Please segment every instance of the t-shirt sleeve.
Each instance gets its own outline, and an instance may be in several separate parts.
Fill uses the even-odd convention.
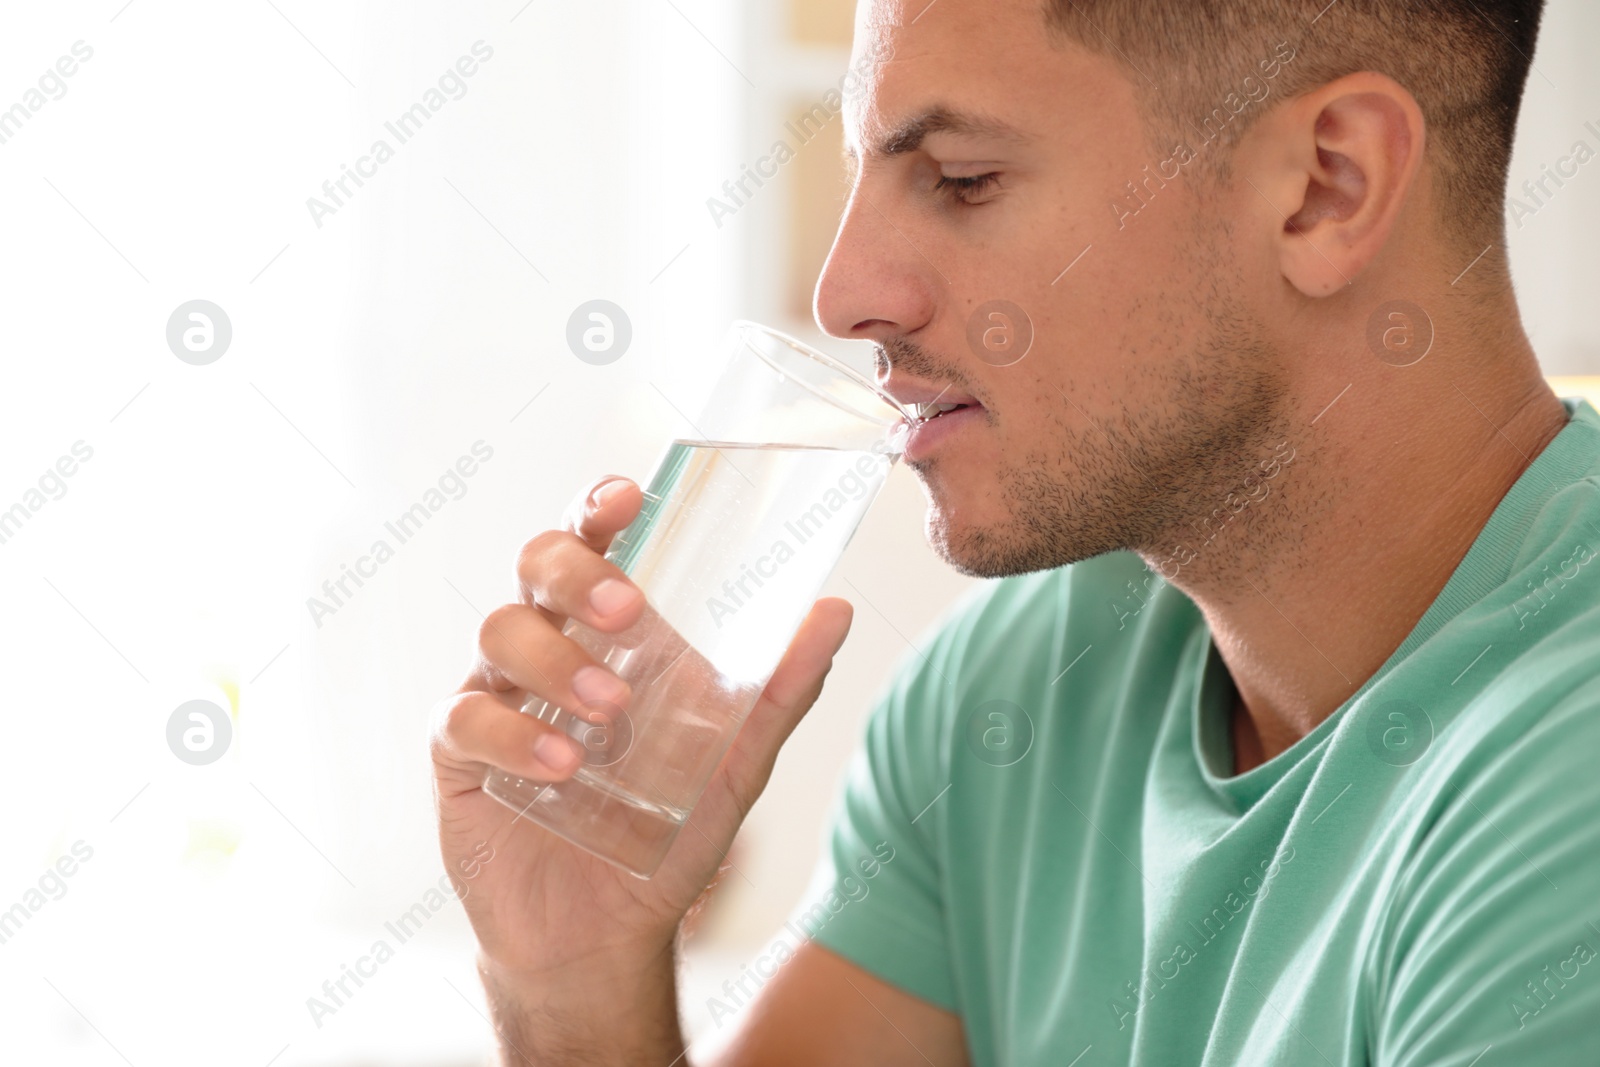
[[[937,802],[949,784],[947,730],[949,695],[944,677],[954,677],[948,652],[954,636],[947,625],[928,646],[927,657],[909,652],[869,714],[863,740],[853,756],[836,795],[818,863],[809,886],[790,917],[791,929],[804,930],[810,939],[886,981],[946,1010],[958,1010],[945,913]]]
[[[1592,693],[1574,696],[1532,720],[1509,716],[1496,745],[1486,747],[1480,765],[1437,811],[1417,864],[1413,890],[1403,896],[1378,969],[1388,986],[1377,1002],[1375,1067],[1493,1067],[1502,1063],[1528,1067],[1589,1067],[1600,1062],[1600,778],[1593,765],[1600,748],[1600,706]]]

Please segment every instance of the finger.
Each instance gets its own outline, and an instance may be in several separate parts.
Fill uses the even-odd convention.
[[[535,537],[524,546],[516,562],[520,602],[540,609],[546,620],[559,627],[569,618],[575,618],[603,632],[617,632],[635,623],[644,607],[644,595],[617,566],[607,560],[571,531],[550,530]]]
[[[608,475],[597,482],[585,496],[573,502],[567,509],[565,528],[585,542],[594,551],[602,554],[608,550],[615,535],[626,527],[637,515],[643,500],[643,493],[635,482],[620,476]]]
[[[545,618],[528,605],[515,604],[498,607],[486,617],[479,631],[479,648],[488,689],[495,691],[518,689],[579,714],[598,711],[610,717],[627,706],[631,693],[627,684],[592,658],[581,646],[562,634]]]
[[[727,766],[730,788],[746,812],[765,787],[780,748],[818,697],[835,655],[848,634],[853,615],[853,606],[841,598],[824,598],[816,602],[798,630],[731,749]]]
[[[473,779],[481,782],[484,764],[492,765],[522,777],[542,781],[558,781],[569,777],[582,760],[577,747],[567,736],[537,719],[507,708],[487,692],[466,692],[441,701],[434,711],[431,741],[432,754],[440,773],[468,771]]]

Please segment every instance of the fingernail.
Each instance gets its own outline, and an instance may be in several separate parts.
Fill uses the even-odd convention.
[[[597,510],[605,505],[627,486],[627,480],[619,478],[604,483],[593,491],[590,496],[590,512]]]
[[[579,757],[571,742],[565,736],[555,733],[545,733],[534,744],[534,754],[538,760],[553,771],[564,772],[578,762]]]
[[[632,604],[638,594],[633,586],[619,579],[608,578],[593,588],[589,596],[591,607],[602,616],[614,614]]]
[[[628,688],[622,680],[606,669],[593,665],[586,665],[575,672],[572,682],[572,690],[584,704],[603,703],[619,709],[627,698]]]

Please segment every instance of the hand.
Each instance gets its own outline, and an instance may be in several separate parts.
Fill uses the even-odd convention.
[[[441,847],[447,870],[473,873],[463,902],[480,944],[482,965],[519,990],[534,990],[544,983],[629,973],[669,951],[679,924],[715,876],[739,825],[765,786],[780,747],[815,700],[851,622],[852,608],[840,598],[819,599],[804,622],[653,880],[644,881],[571,845],[502,805],[481,789],[489,763],[530,780],[561,781],[580,765],[580,753],[566,735],[519,710],[532,695],[574,712],[596,698],[627,708],[628,688],[561,631],[569,616],[610,634],[634,624],[645,608],[643,595],[603,554],[613,537],[637,515],[643,498],[635,482],[610,477],[573,505],[563,529],[546,531],[525,544],[517,560],[518,602],[494,609],[479,630],[476,665],[459,691],[436,707],[432,744]]]

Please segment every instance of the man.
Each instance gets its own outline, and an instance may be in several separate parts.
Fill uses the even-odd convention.
[[[882,51],[846,122],[854,185],[815,303],[827,331],[878,343],[880,381],[905,403],[960,405],[918,427],[906,456],[927,491],[929,537],[947,561],[990,582],[949,617],[879,699],[837,808],[818,891],[871,877],[871,892],[807,923],[814,933],[741,1010],[720,1064],[1558,1065],[1600,1059],[1600,506],[1600,417],[1585,403],[1559,400],[1542,381],[1510,287],[1500,214],[1510,145],[1540,15],[1539,0],[983,0],[873,0],[859,18],[857,52]],[[661,874],[643,883],[518,822],[467,898],[506,1063],[670,1064],[683,1049],[673,998],[674,939],[845,636],[849,605],[819,601]],[[598,554],[639,507],[634,483],[612,479],[519,558],[521,596],[482,628],[479,668],[442,712],[435,746],[443,851],[452,866],[506,820],[478,788],[485,762],[558,781],[577,759],[516,709],[525,698],[627,700],[558,630],[566,615],[615,631],[638,616],[638,593]]]

